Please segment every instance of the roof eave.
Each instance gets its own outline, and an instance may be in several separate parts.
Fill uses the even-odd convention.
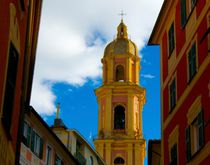
[[[154,42],[153,39],[154,41],[154,36],[156,32],[156,30],[157,30],[159,25],[161,25],[159,23],[163,15],[163,13],[167,3],[167,0],[164,0],[164,1],[161,8],[158,16],[153,29],[148,42],[147,45],[149,46],[154,45],[158,45],[158,43],[154,43]]]

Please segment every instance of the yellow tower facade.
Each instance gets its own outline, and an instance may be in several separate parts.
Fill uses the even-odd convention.
[[[105,49],[103,59],[102,57],[103,71],[103,85],[94,91],[97,97],[99,110],[98,113],[98,137],[94,141],[95,148],[108,165],[143,165],[144,161],[146,145],[142,130],[142,111],[145,100],[145,89],[139,86],[139,82],[140,60],[137,47],[128,37],[127,28],[122,19],[117,29],[117,38],[107,45]]]

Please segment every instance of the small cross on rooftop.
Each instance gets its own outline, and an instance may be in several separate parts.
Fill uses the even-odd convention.
[[[123,20],[123,16],[125,16],[127,14],[123,12],[123,9],[119,15],[121,16],[121,20]]]

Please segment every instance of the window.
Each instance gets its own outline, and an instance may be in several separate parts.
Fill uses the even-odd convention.
[[[46,151],[47,149],[46,154],[46,165],[51,165],[52,157],[52,150],[50,146],[47,146],[47,147]]]
[[[33,130],[32,130],[31,145],[31,150],[40,158],[42,158],[43,150],[43,141],[37,133]]]
[[[194,43],[190,50],[188,54],[188,62],[189,76],[189,82],[190,82],[196,73],[196,46]]]
[[[125,110],[123,106],[119,105],[115,107],[114,112],[114,129],[125,129]]]
[[[43,153],[43,139],[32,129],[31,128],[26,122],[24,122],[23,129],[23,136],[22,140],[25,145],[30,148],[33,153],[37,155],[40,159],[42,159]]]
[[[195,7],[197,0],[190,0],[191,6],[191,10]]]
[[[25,121],[23,124],[23,139],[22,139],[24,144],[26,145],[27,143],[27,135],[28,129],[28,125]]]
[[[114,160],[114,164],[117,165],[123,165],[125,163],[123,158],[119,157],[118,157]]]
[[[122,65],[118,65],[116,68],[116,81],[124,81],[124,67]]]
[[[64,165],[64,164],[60,157],[56,154],[55,157],[55,165]]]
[[[181,5],[180,9],[181,7],[181,26],[184,27],[186,23],[187,16],[186,13],[187,15],[186,6],[186,0],[181,0],[180,5]]]
[[[174,24],[173,22],[169,30],[168,35],[168,40],[169,44],[168,42],[169,48],[169,57],[171,55],[174,49],[175,45],[174,30]]]
[[[18,62],[18,54],[16,50],[13,45],[14,44],[10,44],[9,56],[8,61],[7,75],[6,80],[6,86],[4,95],[3,112],[2,120],[3,124],[6,129],[5,129],[9,135],[9,133],[11,125],[11,121],[12,117],[14,100],[15,94],[15,90],[17,74]]]
[[[174,144],[171,149],[170,152],[171,159],[170,164],[171,165],[177,165],[177,144]]]
[[[176,83],[175,78],[174,78],[170,85],[170,111],[172,111],[176,104]]]
[[[204,130],[203,115],[203,111],[200,111],[197,116],[194,120],[188,127],[186,130],[186,151],[187,155],[186,156],[188,161],[190,160],[192,155],[193,155],[198,151],[201,149],[204,144]]]
[[[81,143],[78,139],[76,142],[76,152],[78,152],[82,153],[83,149],[83,146],[82,141]]]
[[[90,160],[89,164],[92,165],[94,164],[93,159],[92,155],[91,157],[90,155]]]
[[[189,18],[192,13],[194,8],[195,8],[197,1],[198,0],[180,0],[180,6],[181,22],[181,27],[183,28],[186,24],[189,19]]]

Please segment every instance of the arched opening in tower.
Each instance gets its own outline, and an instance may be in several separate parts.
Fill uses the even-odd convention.
[[[122,65],[118,65],[116,68],[116,81],[124,81],[124,67]]]
[[[125,163],[123,158],[119,157],[117,157],[114,161],[114,165],[123,165]]]
[[[119,105],[115,107],[114,112],[114,129],[125,129],[125,108],[123,106]]]

